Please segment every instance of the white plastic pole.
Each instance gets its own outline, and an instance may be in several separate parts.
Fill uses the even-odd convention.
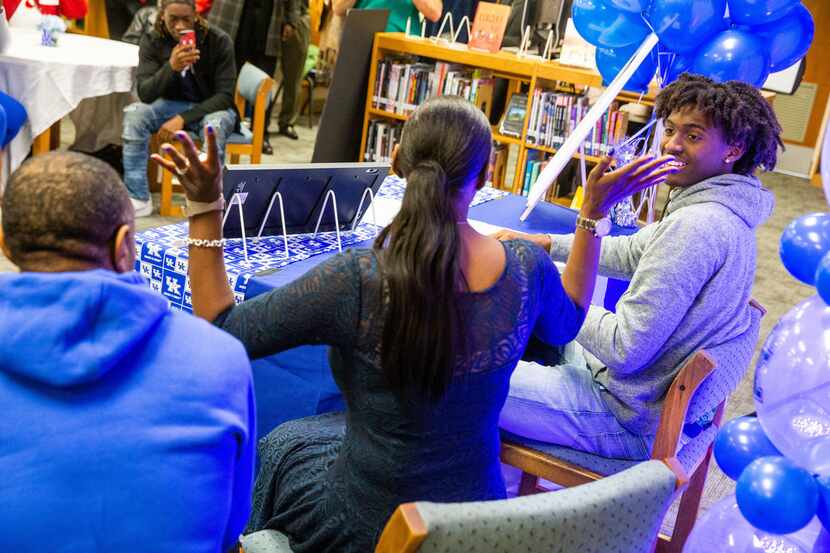
[[[520,221],[525,221],[569,161],[600,118],[620,92],[625,84],[653,49],[659,40],[655,33],[651,33],[616,77],[559,149],[532,186],[528,198],[527,207],[520,217]]]

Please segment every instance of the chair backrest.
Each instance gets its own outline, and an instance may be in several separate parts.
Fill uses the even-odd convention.
[[[245,118],[245,106],[246,102],[252,106],[251,131],[253,135],[253,149],[260,152],[267,124],[265,117],[268,107],[273,99],[274,80],[266,73],[247,61],[242,67],[238,76],[235,98],[236,107],[240,117]]]
[[[750,302],[751,324],[749,328],[745,333],[722,344],[712,347],[708,347],[704,350],[715,361],[717,369],[703,382],[691,400],[686,418],[687,421],[694,421],[710,413],[719,405],[736,389],[749,367],[760,333],[760,324],[765,312],[764,308],[754,300]]]
[[[571,553],[645,553],[651,551],[664,516],[674,497],[679,482],[684,484],[684,475],[669,462],[653,460],[644,462],[610,477],[564,490],[504,500],[446,504],[423,502],[402,505],[395,512],[384,530],[376,549],[376,553],[432,553],[442,551],[461,551],[472,553],[499,551],[527,552],[556,551]]]
[[[245,62],[240,70],[237,81],[237,92],[240,97],[253,106],[256,104],[257,97],[264,82],[272,77],[251,63]],[[268,104],[273,98],[273,92],[267,98]],[[239,114],[244,116],[244,112]]]
[[[652,451],[652,459],[662,459],[675,455],[683,427],[686,421],[695,421],[713,412],[723,404],[728,396],[737,386],[748,368],[760,330],[760,321],[766,311],[757,301],[750,300],[751,323],[749,329],[742,334],[722,344],[697,351],[685,362],[666,394],[654,445]]]

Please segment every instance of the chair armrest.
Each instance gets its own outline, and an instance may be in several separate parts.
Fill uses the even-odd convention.
[[[704,351],[700,350],[695,353],[683,366],[675,378],[665,398],[652,454],[652,459],[667,459],[675,456],[690,401],[698,387],[713,371],[716,363],[711,356]]]
[[[415,503],[407,503],[399,506],[393,513],[385,527],[376,546],[375,553],[415,553],[428,534],[427,529]]]
[[[676,457],[672,457],[663,459],[663,463],[675,474],[676,480],[676,490],[680,490],[686,487],[689,481],[689,477],[682,465]]]

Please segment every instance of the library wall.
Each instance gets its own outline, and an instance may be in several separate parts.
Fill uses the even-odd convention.
[[[830,2],[826,0],[803,0],[804,5],[808,8],[814,18],[815,26],[815,32],[812,45],[806,57],[806,67],[803,82],[816,84],[817,88],[803,141],[789,140],[788,143],[800,145],[812,148],[816,146],[824,112],[830,96],[830,45]]]

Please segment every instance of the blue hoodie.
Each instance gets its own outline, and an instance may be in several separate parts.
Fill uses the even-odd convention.
[[[233,546],[249,515],[255,438],[252,380],[249,361],[240,342],[199,319],[169,310],[165,299],[146,288],[140,276],[97,270],[77,273],[0,273],[0,404],[4,411],[0,424],[0,551],[90,552],[220,552]]]

